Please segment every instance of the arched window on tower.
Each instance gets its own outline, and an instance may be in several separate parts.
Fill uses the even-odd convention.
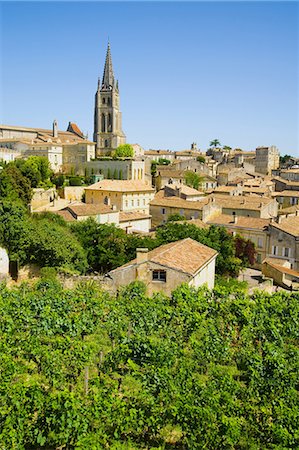
[[[102,127],[102,132],[105,132],[106,131],[105,126],[105,116],[103,112],[101,122],[102,124],[101,129]]]
[[[108,131],[110,131],[111,133],[112,129],[112,117],[110,113],[108,115]]]
[[[109,97],[108,96],[107,101],[107,102],[110,107],[111,103],[111,98]]]
[[[102,102],[104,105],[106,101],[105,96],[102,100]]]

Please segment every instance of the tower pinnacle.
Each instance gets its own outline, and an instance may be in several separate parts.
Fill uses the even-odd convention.
[[[110,43],[108,41],[108,45],[107,50],[105,63],[103,76],[102,83],[102,89],[110,89],[114,87],[114,76],[112,62],[110,47]]]

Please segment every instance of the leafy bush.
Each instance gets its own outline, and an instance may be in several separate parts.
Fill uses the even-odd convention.
[[[82,186],[82,181],[81,177],[77,176],[73,176],[75,177],[70,177],[69,180],[69,185],[72,186]]]
[[[295,449],[299,447],[298,423],[298,328],[299,294],[277,293],[271,296],[260,292],[250,298],[233,286],[212,292],[202,288],[197,290],[184,285],[174,291],[170,299],[158,294],[149,299],[145,294],[143,285],[139,283],[130,285],[115,296],[110,296],[91,285],[81,285],[72,290],[64,290],[56,280],[43,279],[34,286],[26,285],[10,290],[0,285],[0,310],[1,356],[0,389],[1,411],[0,448],[7,449],[73,448],[80,449],[132,449],[157,448],[222,450],[227,449]]]
[[[134,156],[134,152],[133,147],[129,144],[121,144],[123,145],[119,145],[115,150],[113,150],[112,156],[116,158],[122,158],[126,157],[131,158]]]

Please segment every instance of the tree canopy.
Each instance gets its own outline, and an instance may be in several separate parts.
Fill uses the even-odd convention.
[[[192,171],[186,171],[185,176],[185,182],[188,186],[198,190],[200,188],[203,181],[203,177]]]
[[[112,153],[113,157],[125,157],[132,158],[134,155],[134,150],[132,146],[133,145],[127,144],[121,144],[123,145],[119,145]]]

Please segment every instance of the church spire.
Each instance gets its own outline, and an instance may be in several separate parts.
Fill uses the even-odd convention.
[[[102,88],[106,89],[110,89],[115,86],[114,85],[114,75],[113,71],[111,54],[110,49],[110,43],[108,42],[105,64],[102,83]]]

